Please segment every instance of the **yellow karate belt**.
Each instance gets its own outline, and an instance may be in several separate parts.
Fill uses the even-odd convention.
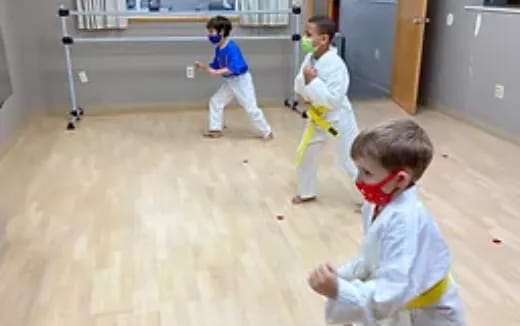
[[[438,302],[447,291],[449,286],[451,282],[451,275],[449,275],[437,283],[431,288],[425,292],[409,302],[406,306],[407,309],[417,309],[424,308],[432,306]]]
[[[329,110],[329,108],[322,106],[317,107],[313,106],[308,110],[307,110],[306,114],[310,121],[298,148],[297,162],[297,166],[299,166],[308,147],[312,138],[315,136],[315,131],[316,125],[323,130],[328,132],[335,137],[337,137],[339,133],[324,117]]]

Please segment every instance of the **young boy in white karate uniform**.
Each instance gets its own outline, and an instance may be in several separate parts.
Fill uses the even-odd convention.
[[[316,292],[327,297],[326,312],[327,321],[332,324],[351,324],[367,326],[383,325],[442,326],[465,326],[463,309],[456,285],[450,276],[451,260],[449,249],[435,221],[418,198],[416,183],[421,177],[432,160],[433,146],[425,131],[411,119],[391,121],[361,132],[353,144],[351,154],[360,172],[356,184],[366,201],[362,209],[365,233],[361,251],[352,261],[336,270],[329,264],[322,265],[311,273],[309,284]]]
[[[352,106],[347,96],[349,85],[349,72],[345,63],[331,44],[332,39],[336,31],[335,23],[327,16],[314,16],[309,19],[305,29],[305,36],[302,41],[302,49],[308,53],[295,80],[295,90],[306,102],[310,102],[311,108],[308,112],[314,111],[314,115],[309,117],[305,131],[298,150],[297,194],[291,201],[297,204],[316,200],[317,167],[322,150],[329,135],[328,127],[333,127],[337,132],[336,149],[339,163],[347,172],[352,180],[356,180],[357,168],[349,156],[351,144],[358,133],[358,127]],[[321,125],[311,118],[314,116],[322,120]]]
[[[228,39],[232,28],[230,20],[222,16],[217,16],[210,19],[207,24],[208,36],[209,41],[215,46],[215,57],[209,66],[195,61],[196,68],[205,71],[214,76],[220,76],[224,77],[224,83],[212,97],[209,104],[209,129],[205,136],[211,138],[218,138],[222,136],[224,110],[225,106],[231,102],[235,97],[248,114],[254,126],[265,140],[269,140],[273,139],[273,134],[270,126],[266,120],[262,110],[258,107],[255,92],[253,81],[246,61],[237,43]]]

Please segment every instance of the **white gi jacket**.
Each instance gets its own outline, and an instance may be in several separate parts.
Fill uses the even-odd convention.
[[[451,283],[448,290],[436,305],[423,309],[405,310],[406,304],[429,289],[448,275],[451,263],[450,253],[435,221],[418,199],[416,185],[402,193],[384,208],[372,223],[375,205],[365,204],[362,210],[364,221],[365,235],[360,254],[354,260],[338,269],[338,283],[339,287],[337,300],[328,300],[326,306],[326,318],[329,323],[336,324],[354,323],[366,326],[382,325],[457,326],[465,325],[462,306],[454,282]]]
[[[337,51],[334,47],[330,47],[330,49],[326,52],[317,60],[313,59],[313,54],[309,54],[305,57],[295,81],[295,91],[303,97],[305,101],[310,101],[315,106],[324,106],[330,109],[326,118],[330,122],[339,120],[340,109],[348,112],[352,111],[352,106],[347,96],[350,80],[348,69],[341,57],[337,55]],[[305,85],[305,79],[303,73],[303,69],[310,65],[317,69],[318,73],[318,77],[313,80],[307,85]]]

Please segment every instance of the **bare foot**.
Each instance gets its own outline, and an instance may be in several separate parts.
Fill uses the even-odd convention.
[[[267,135],[263,137],[263,140],[266,141],[272,141],[274,139],[274,135],[272,132]]]
[[[222,137],[222,132],[217,130],[210,130],[203,134],[204,137],[209,138],[213,138],[213,139]]]
[[[316,201],[316,197],[311,197],[303,198],[297,195],[298,196],[293,197],[291,201],[292,201],[292,203],[296,205],[298,204],[302,204],[304,203]]]

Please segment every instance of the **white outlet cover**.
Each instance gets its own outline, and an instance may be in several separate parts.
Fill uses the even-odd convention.
[[[446,25],[448,26],[452,26],[454,22],[454,15],[451,13],[450,12],[447,16],[446,21]]]
[[[375,49],[374,53],[374,57],[377,61],[378,60],[380,59],[380,51],[379,49]]]
[[[495,86],[495,97],[499,99],[503,99],[505,94],[505,87],[503,85],[497,84]]]
[[[186,77],[190,79],[193,79],[194,77],[195,72],[194,71],[194,67],[192,66],[187,66],[186,69]]]
[[[88,77],[86,71],[80,71],[79,73],[78,71],[78,76],[82,84],[83,83],[88,83]]]

